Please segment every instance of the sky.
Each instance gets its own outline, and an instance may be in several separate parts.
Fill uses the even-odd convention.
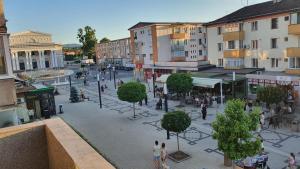
[[[30,30],[49,33],[53,35],[53,42],[64,44],[71,43],[79,43],[76,37],[78,29],[87,25],[95,29],[98,40],[99,39],[106,37],[112,40],[121,38],[130,37],[128,29],[140,21],[145,22],[206,22],[214,20],[247,5],[247,0],[4,0],[5,16],[8,21],[7,26],[10,33]],[[267,1],[265,0],[248,0],[248,5]]]

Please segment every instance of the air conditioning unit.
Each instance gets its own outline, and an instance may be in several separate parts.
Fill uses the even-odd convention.
[[[17,104],[21,104],[25,102],[25,99],[23,98],[17,98]]]

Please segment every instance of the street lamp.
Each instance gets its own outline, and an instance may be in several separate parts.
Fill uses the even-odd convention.
[[[236,78],[236,74],[237,73],[233,72],[232,85],[232,94],[234,99],[235,97],[235,85],[234,87]]]
[[[102,108],[102,101],[101,94],[100,83],[100,79],[101,71],[98,75],[97,73],[98,88],[99,98],[100,108]],[[99,76],[99,74],[100,74],[100,75]]]
[[[116,79],[115,75],[116,69],[115,71],[115,66],[113,66],[113,72],[114,84],[115,90],[116,88]]]
[[[153,91],[154,99],[156,96],[156,94],[155,91],[156,93],[155,88],[155,72],[153,67],[152,71],[153,83]]]

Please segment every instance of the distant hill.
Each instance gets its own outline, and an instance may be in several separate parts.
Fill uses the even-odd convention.
[[[63,47],[66,48],[79,48],[83,45],[77,44],[64,44]]]

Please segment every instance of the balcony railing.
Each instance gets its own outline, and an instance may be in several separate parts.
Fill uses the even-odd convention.
[[[290,47],[292,48],[287,48],[287,57],[300,57],[300,47]]]
[[[224,53],[224,58],[244,58],[246,53],[245,50],[246,49],[240,49],[236,50],[225,50]]]
[[[185,33],[172,33],[174,34],[170,34],[170,39],[187,39],[188,37],[189,36]]]
[[[227,41],[240,40],[244,40],[245,38],[245,32],[243,31],[238,31],[234,32],[229,32],[223,33],[223,41]]]
[[[292,24],[288,26],[288,34],[293,35],[300,35],[300,24]]]

